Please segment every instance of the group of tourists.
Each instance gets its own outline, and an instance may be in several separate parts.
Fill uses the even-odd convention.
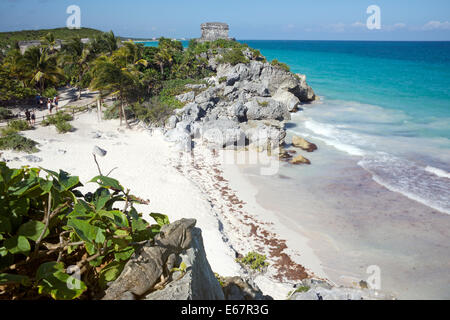
[[[53,109],[54,107],[57,113],[58,109],[59,97],[57,96],[56,95],[53,99],[49,98],[42,97],[39,95],[37,95],[36,98],[36,103],[40,106],[38,107],[42,110],[45,104],[50,115],[51,114]]]

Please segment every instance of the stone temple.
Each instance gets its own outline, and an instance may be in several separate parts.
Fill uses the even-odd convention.
[[[229,28],[228,24],[224,23],[216,22],[209,22],[201,24],[202,36],[199,40],[202,42],[207,41],[214,41],[219,39],[234,40],[234,39],[229,37],[228,32],[229,34]]]

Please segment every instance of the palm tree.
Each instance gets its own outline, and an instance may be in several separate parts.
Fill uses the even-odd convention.
[[[18,80],[24,88],[26,85],[25,81],[27,78],[27,76],[23,66],[23,56],[19,49],[14,49],[9,51],[6,56],[3,60],[2,68],[14,79]]]
[[[169,64],[169,65],[172,64],[173,60],[173,58],[169,49],[170,48],[159,48],[159,50],[157,54],[155,56],[155,61],[160,67],[161,74],[163,77],[164,73],[164,65]]]
[[[128,93],[133,90],[134,87],[137,86],[139,81],[138,76],[138,70],[132,65],[128,67],[122,67],[117,61],[118,57],[116,56],[109,57],[105,56],[101,56],[93,62],[92,75],[93,76],[90,87],[94,90],[98,90],[102,92],[102,95],[109,94],[114,94],[118,95],[120,102],[119,110],[120,124],[121,125],[124,118],[127,127],[130,127],[128,123],[125,111],[125,104]]]
[[[63,72],[57,65],[57,61],[55,56],[49,54],[44,50],[42,50],[38,47],[32,47],[26,51],[24,55],[21,63],[24,69],[27,70],[28,78],[30,84],[36,84],[39,88],[42,95],[45,88],[48,83],[56,83],[60,80],[64,78]]]
[[[57,41],[53,33],[50,32],[45,35],[45,36],[41,38],[42,47],[50,54],[52,54],[56,52]]]
[[[68,65],[75,66],[77,70],[78,76],[77,87],[78,91],[78,95],[77,99],[81,99],[81,94],[82,88],[81,83],[83,78],[89,70],[89,63],[93,58],[94,56],[89,46],[82,42],[80,37],[73,38],[65,45],[63,50],[64,54],[62,59],[63,63]]]

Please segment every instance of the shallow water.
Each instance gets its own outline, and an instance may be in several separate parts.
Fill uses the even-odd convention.
[[[243,171],[249,180],[259,191],[256,199],[260,205],[274,212],[287,227],[298,231],[297,225],[304,231],[304,235],[311,240],[309,244],[322,263],[323,268],[330,280],[338,284],[348,285],[348,279],[368,280],[367,268],[373,264],[381,269],[381,289],[395,294],[402,299],[450,299],[450,258],[450,220],[448,215],[428,207],[406,197],[399,193],[390,191],[374,181],[371,175],[358,165],[359,156],[350,157],[318,140],[311,139],[318,144],[319,149],[313,153],[300,152],[311,160],[312,166],[297,166],[283,165],[276,176],[261,176],[257,167],[248,167]]]

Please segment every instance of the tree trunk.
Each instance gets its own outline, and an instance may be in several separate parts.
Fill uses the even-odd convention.
[[[163,67],[163,63],[160,63],[161,76],[162,75],[163,76],[164,71]]]
[[[123,115],[122,112],[121,107],[117,107],[119,108],[119,114],[120,122],[120,126],[122,126],[122,119]]]
[[[121,106],[121,112],[122,110],[124,120],[126,125],[126,127],[130,129],[131,128],[127,120],[126,113],[124,107],[123,100]]]

